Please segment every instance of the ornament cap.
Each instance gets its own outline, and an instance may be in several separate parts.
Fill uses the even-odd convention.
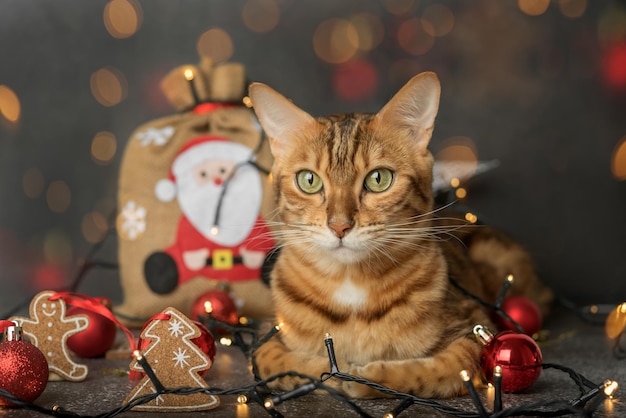
[[[485,346],[492,342],[494,338],[494,334],[487,328],[481,325],[477,325],[473,328],[473,332],[477,340],[484,346]]]
[[[4,333],[5,341],[21,341],[23,338],[23,332],[22,327],[16,325],[14,326],[10,326],[6,328]]]

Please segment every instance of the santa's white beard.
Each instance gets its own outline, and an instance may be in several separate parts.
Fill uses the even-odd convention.
[[[197,184],[191,176],[177,179],[178,195],[178,201],[182,211],[194,227],[208,239],[221,245],[234,246],[241,243],[250,233],[258,217],[262,198],[262,188],[260,176],[255,168],[249,165],[245,165],[238,168],[233,178],[226,183],[227,187],[222,199],[217,225],[215,223],[218,204],[224,185],[217,186],[211,182],[201,186]],[[217,226],[217,234],[211,232]]]

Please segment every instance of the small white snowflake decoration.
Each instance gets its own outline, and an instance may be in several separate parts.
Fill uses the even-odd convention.
[[[174,127],[170,126],[167,126],[162,128],[149,128],[136,134],[136,138],[140,141],[142,146],[147,146],[151,144],[158,146],[163,146],[167,143],[174,133],[175,131]]]
[[[117,219],[117,224],[118,234],[123,238],[129,240],[134,240],[140,237],[146,231],[146,218],[147,212],[144,207],[137,205],[135,201],[129,200],[125,205]]]

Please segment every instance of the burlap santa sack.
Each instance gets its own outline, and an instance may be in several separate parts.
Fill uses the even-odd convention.
[[[181,113],[148,122],[136,129],[129,140],[124,153],[119,177],[117,229],[119,240],[119,263],[124,302],[114,310],[120,319],[130,326],[141,326],[151,316],[169,306],[175,307],[188,315],[195,300],[205,292],[226,285],[239,309],[239,314],[255,318],[269,317],[272,313],[269,289],[260,279],[260,270],[266,255],[274,245],[267,222],[273,208],[268,174],[272,161],[268,144],[252,110],[243,104],[246,87],[245,70],[242,65],[231,63],[213,66],[210,61],[204,60],[197,66],[187,65],[174,69],[162,80],[161,87],[168,100]]]

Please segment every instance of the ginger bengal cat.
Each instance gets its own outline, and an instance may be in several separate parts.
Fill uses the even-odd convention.
[[[527,296],[546,312],[553,293],[537,279],[529,254],[504,233],[486,226],[469,225],[457,214],[435,208],[432,187],[433,158],[428,149],[439,104],[440,84],[436,74],[428,72],[415,76],[376,114],[343,114],[314,118],[267,85],[253,82],[248,92],[256,113],[268,137],[275,161],[272,170],[277,212],[274,228],[281,250],[270,277],[277,321],[284,323],[280,333],[255,351],[255,358],[261,378],[291,370],[316,377],[330,369],[324,341],[325,333],[331,333],[340,371],[359,376],[406,393],[422,397],[452,397],[465,390],[458,373],[465,368],[474,376],[480,374],[479,357],[481,348],[471,332],[476,323],[493,328],[488,311],[451,284],[451,279],[484,300],[493,304],[508,274],[513,274],[516,280],[509,293]],[[327,383],[351,397],[375,397],[381,395],[365,386],[330,378]],[[290,390],[302,383],[288,376],[274,383],[276,389]]]

